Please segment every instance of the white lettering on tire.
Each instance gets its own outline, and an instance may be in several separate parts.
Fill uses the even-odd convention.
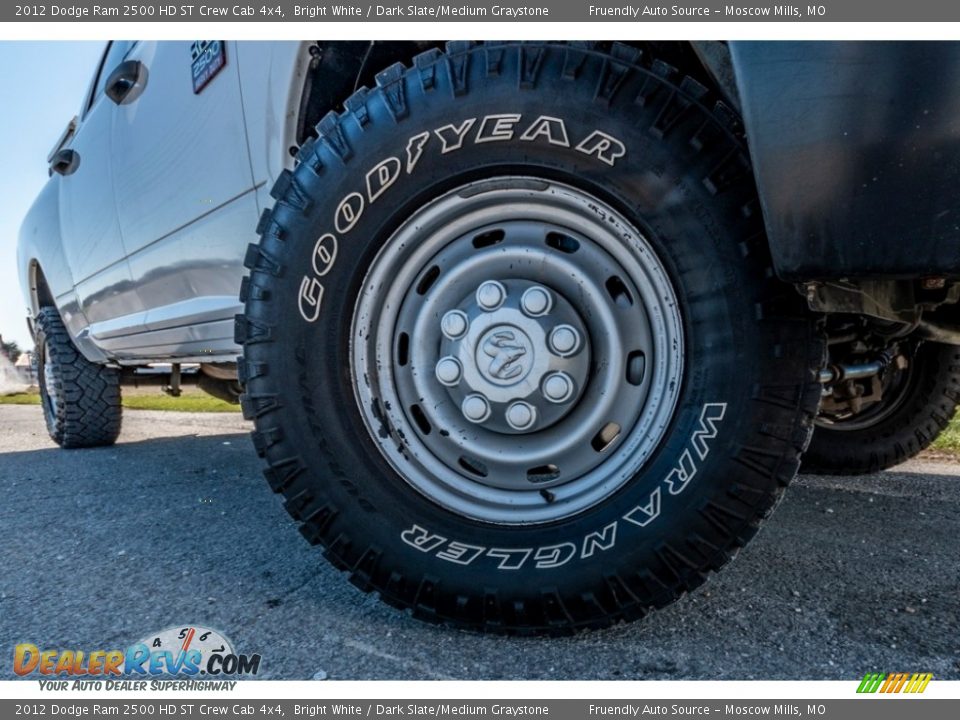
[[[536,568],[540,569],[560,567],[568,562],[577,554],[578,548],[574,543],[570,542],[560,544],[542,547],[537,550],[534,557],[536,561]]]
[[[623,520],[639,527],[644,527],[657,518],[660,514],[661,496],[660,488],[656,487],[650,496],[646,505],[639,505],[635,507],[623,516]]]
[[[467,545],[454,541],[449,543],[445,549],[437,553],[438,558],[459,564],[468,565],[487,549],[483,546]]]
[[[367,173],[366,178],[367,194],[370,205],[398,179],[401,171],[401,165],[400,160],[395,157],[389,157],[379,163]]]
[[[587,535],[584,539],[581,554],[581,558],[587,558],[593,555],[596,550],[604,551],[613,547],[616,543],[617,526],[618,522],[609,523],[601,532],[593,532]]]
[[[497,568],[503,570],[519,570],[534,550],[531,548],[524,548],[520,549],[516,548],[492,548],[486,551],[487,556],[502,559]]]
[[[704,460],[710,451],[707,441],[716,437],[717,433],[716,423],[722,420],[726,411],[726,404],[706,404],[701,412],[699,420],[700,428],[692,435],[691,444],[696,455],[700,461]],[[677,466],[664,481],[671,495],[680,494],[697,473],[698,465],[688,447],[682,454]]]
[[[363,196],[357,192],[352,192],[341,200],[336,209],[334,223],[337,230],[340,234],[345,234],[351,230],[359,220],[362,215],[365,208],[365,202]]]
[[[412,547],[424,552],[428,552],[435,549],[446,542],[446,538],[441,536],[432,534],[427,530],[416,524],[412,527],[401,534],[403,541]]]
[[[314,272],[317,277],[324,277],[332,268],[337,256],[338,246],[337,239],[333,234],[327,233],[319,238],[315,246],[312,258],[312,265]]]
[[[405,147],[405,162],[393,155],[383,159],[364,174],[365,193],[351,191],[341,199],[334,212],[333,223],[336,233],[324,233],[314,248],[311,264],[314,272],[303,276],[297,302],[301,317],[310,324],[318,318],[324,288],[319,279],[328,274],[335,264],[340,237],[350,232],[357,224],[367,208],[379,200],[398,180],[404,172],[409,176],[416,170],[433,136],[440,140],[440,155],[460,150],[467,140],[472,128],[478,128],[471,138],[474,144],[515,140],[523,142],[545,142],[556,146],[570,148],[571,144],[565,120],[542,114],[532,121],[517,139],[516,132],[524,118],[521,113],[499,113],[483,116],[477,124],[477,118],[469,118],[410,136]],[[626,154],[626,147],[620,140],[600,130],[593,130],[575,147],[576,151],[611,166]]]
[[[475,143],[480,143],[511,140],[514,136],[514,127],[521,119],[521,114],[501,114],[485,116],[482,120],[475,139]]]
[[[503,570],[519,570],[532,556],[534,569],[550,569],[562,566],[574,559],[586,560],[597,554],[614,548],[622,532],[632,528],[645,528],[661,514],[662,491],[659,485],[652,490],[645,503],[634,507],[614,521],[599,529],[589,532],[578,542],[571,541],[535,548],[491,548],[448,540],[416,524],[401,533],[402,542],[422,552],[431,552],[439,559],[467,566],[483,557],[499,560],[497,568]],[[700,465],[709,455],[712,441],[718,436],[718,425],[726,415],[727,403],[707,403],[701,409],[697,427],[691,435],[688,445],[675,465],[661,482],[673,496],[681,493],[696,475]],[[685,478],[681,485],[677,480],[681,477]]]
[[[315,278],[304,276],[302,280],[298,296],[298,309],[301,315],[306,322],[311,323],[317,319],[319,312],[324,289],[323,285]]]
[[[519,138],[524,141],[534,141],[543,136],[550,144],[565,147],[570,147],[569,139],[567,133],[566,126],[563,120],[559,118],[548,116],[539,116],[527,129]]]
[[[423,149],[430,137],[430,132],[424,132],[410,138],[406,147],[406,174],[411,174],[415,168],[423,152]]]
[[[434,133],[440,140],[442,144],[441,154],[445,154],[461,148],[466,135],[469,130],[476,121],[475,117],[465,120],[458,126],[451,124],[435,129]]]
[[[577,145],[576,150],[588,155],[595,155],[601,161],[613,167],[616,160],[626,154],[626,148],[619,140],[603,132],[597,130]]]

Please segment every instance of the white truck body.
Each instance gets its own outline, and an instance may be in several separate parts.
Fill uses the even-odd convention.
[[[50,155],[69,148],[80,158],[73,173],[52,175],[23,222],[18,250],[18,266],[30,318],[39,312],[44,283],[77,347],[91,361],[133,365],[164,361],[232,361],[239,350],[233,341],[233,317],[243,309],[237,299],[246,244],[256,240],[255,228],[259,214],[273,203],[268,193],[280,171],[294,163],[287,149],[294,143],[298,106],[310,57],[303,42],[222,42],[226,63],[196,93],[190,70],[196,43],[143,41],[109,43],[76,119]],[[131,102],[116,103],[104,93],[104,81],[121,62],[139,61],[147,71],[143,88]]]

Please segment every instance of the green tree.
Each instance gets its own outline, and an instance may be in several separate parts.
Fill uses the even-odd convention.
[[[0,351],[14,364],[20,356],[22,351],[21,351],[17,342],[15,341],[9,341],[9,342],[0,340]]]

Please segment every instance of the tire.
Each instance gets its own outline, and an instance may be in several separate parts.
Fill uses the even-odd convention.
[[[122,414],[119,375],[117,370],[90,362],[74,346],[56,309],[52,307],[43,307],[35,320],[35,338],[38,362],[38,381],[44,417],[50,437],[62,448],[79,448],[112,445],[120,434]]]
[[[803,459],[803,472],[836,475],[855,475],[879,472],[902,463],[929,447],[952,419],[960,402],[960,347],[926,342],[917,347],[906,370],[906,376],[900,389],[882,400],[877,408],[865,418],[854,416],[851,422],[842,420],[831,423],[819,419],[810,447]]]
[[[455,43],[415,58],[412,69],[394,65],[345,103],[346,113],[329,114],[272,190],[277,203],[260,221],[261,242],[250,247],[237,324],[244,414],[255,421],[254,444],[267,463],[266,477],[303,533],[353,584],[424,620],[488,632],[561,634],[637,618],[698,586],[751,539],[796,472],[817,411],[823,350],[798,294],[773,278],[747,156],[724,107],[708,110],[708,91],[659,62],[643,66],[638,51],[616,44],[607,53],[581,46]],[[572,409],[547,404],[547,374],[530,392],[536,414],[500,399],[495,381],[522,376],[528,364],[568,375],[549,390]],[[426,309],[457,290],[460,279],[490,270],[497,283],[470,284],[461,306],[468,325]],[[579,443],[594,407],[612,408],[635,423]],[[598,462],[577,476],[549,463],[531,468],[498,455],[528,459],[551,447],[574,468]],[[372,330],[396,311],[395,327],[423,322],[422,330],[406,337]],[[436,360],[442,347],[464,359],[462,384],[447,390],[457,364]],[[575,330],[533,340],[554,314]],[[638,363],[628,326],[653,349]],[[443,457],[473,448],[486,459],[463,456],[459,466]],[[491,413],[463,393],[482,387]],[[593,277],[607,257],[618,275]],[[594,294],[568,290],[572,279]],[[535,284],[553,292],[549,305]],[[418,382],[430,398],[416,397]]]

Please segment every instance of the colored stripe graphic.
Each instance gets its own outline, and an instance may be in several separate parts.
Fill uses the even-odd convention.
[[[895,682],[897,675],[896,673],[890,673],[886,678],[881,687],[879,691],[881,694],[888,693]]]
[[[907,680],[909,676],[905,673],[901,673],[903,674],[898,675],[895,686],[890,692],[899,693]]]
[[[913,694],[923,693],[933,677],[931,673],[915,673],[911,674],[905,673],[871,673],[867,672],[864,676],[856,691],[857,693],[866,694],[878,693],[885,694],[906,693]]]
[[[880,673],[869,673],[868,671],[865,675],[860,685],[857,690],[857,693],[875,693],[879,687],[884,676]]]

